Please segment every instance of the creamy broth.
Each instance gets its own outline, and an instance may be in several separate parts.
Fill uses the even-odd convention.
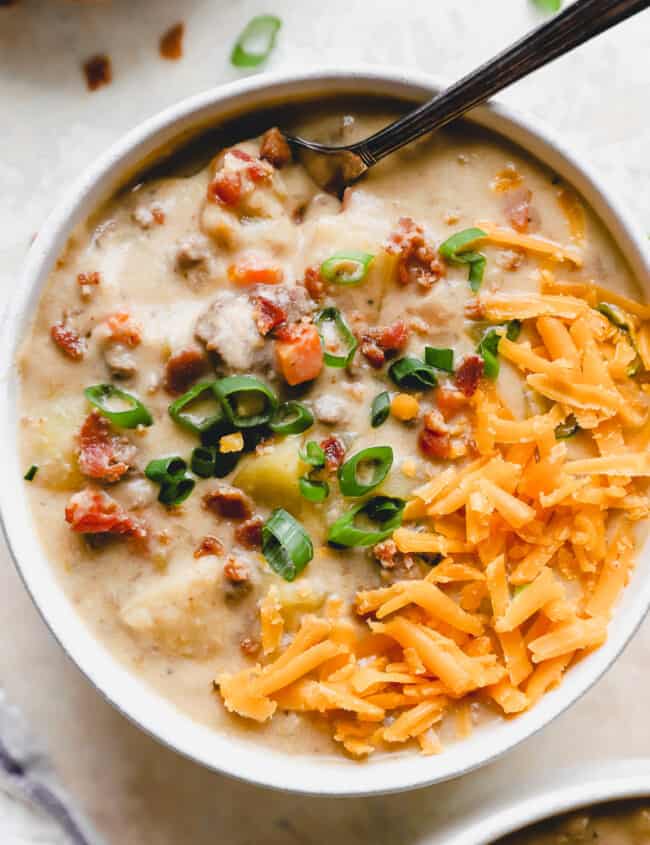
[[[563,186],[554,174],[495,136],[459,125],[392,156],[338,199],[322,190],[298,162],[276,168],[264,161],[262,174],[234,216],[227,202],[205,199],[216,174],[242,171],[250,161],[213,151],[216,161],[192,174],[148,180],[120,193],[74,234],[50,276],[19,358],[22,389],[21,454],[39,469],[29,488],[35,526],[70,598],[92,631],[120,660],[184,712],[215,729],[253,733],[255,740],[306,753],[332,751],[335,746],[316,718],[280,710],[263,725],[228,714],[211,684],[223,672],[236,672],[261,660],[258,604],[272,585],[278,588],[289,642],[303,614],[323,613],[327,598],[338,595],[355,628],[366,624],[351,611],[357,591],[391,585],[404,571],[380,565],[370,549],[336,549],[327,545],[327,529],[349,506],[330,476],[330,498],[314,506],[301,497],[297,479],[309,469],[299,463],[298,452],[308,442],[339,437],[349,456],[371,445],[390,445],[394,453],[393,469],[379,490],[402,498],[435,475],[446,462],[423,456],[417,445],[421,419],[437,406],[434,392],[419,393],[417,422],[402,422],[392,414],[380,428],[369,427],[371,400],[383,390],[398,393],[383,369],[376,369],[360,350],[348,370],[325,367],[313,383],[288,389],[273,360],[270,337],[261,336],[252,297],[261,293],[281,305],[293,320],[310,320],[321,305],[336,305],[356,330],[404,321],[409,337],[397,354],[421,356],[424,345],[453,349],[457,362],[475,354],[476,340],[469,328],[464,309],[474,295],[467,282],[468,264],[444,266],[442,278],[396,283],[394,258],[382,250],[407,216],[423,227],[427,243],[435,244],[486,219],[505,226],[524,208],[523,228],[561,244],[572,244],[571,219],[557,200]],[[244,373],[264,379],[282,397],[305,401],[315,416],[315,425],[303,434],[275,439],[242,456],[234,470],[223,479],[197,479],[195,491],[180,506],[168,508],[156,501],[160,487],[142,474],[150,460],[173,454],[188,459],[198,439],[169,418],[168,405],[184,391],[170,392],[169,357],[187,348],[200,351],[197,380]],[[84,387],[109,382],[140,398],[153,417],[154,425],[112,434],[126,437],[128,472],[113,484],[96,481],[148,534],[145,542],[132,537],[79,536],[63,518],[72,496],[89,485],[78,462],[79,430],[91,409],[83,396]],[[225,483],[243,490],[261,520],[281,506],[298,518],[313,541],[314,557],[296,581],[284,582],[237,532],[242,520],[219,517],[203,503],[206,493]],[[582,206],[585,233],[579,244],[583,267],[561,267],[568,281],[597,283],[637,299],[640,293],[623,259],[593,212]],[[538,291],[544,263],[534,256],[488,243],[480,248],[487,261],[481,290]],[[314,302],[303,284],[307,267],[317,267],[331,255],[351,250],[376,256],[362,285],[328,285],[322,302]],[[308,117],[299,128],[311,137],[361,137],[390,119],[390,114]],[[518,418],[532,412],[515,367],[503,361],[498,388]],[[254,272],[247,287],[239,284],[231,269],[252,256],[283,280],[279,285]],[[81,354],[55,347],[50,330],[58,324],[78,338]],[[470,721],[496,719],[495,704],[476,697],[470,700]],[[453,459],[461,464],[475,455],[461,433],[452,435]],[[223,571],[231,555],[246,574],[243,585]],[[194,555],[205,537],[217,537],[216,554]],[[259,138],[236,145],[259,163]],[[568,444],[571,455],[592,454],[578,436]],[[423,578],[432,561],[408,561]],[[454,719],[443,730],[443,739],[455,736]]]
[[[647,845],[650,841],[650,807],[647,800],[623,802],[592,807],[564,816],[543,822],[522,832],[514,834],[499,841],[499,845],[573,845],[596,842],[600,845]]]

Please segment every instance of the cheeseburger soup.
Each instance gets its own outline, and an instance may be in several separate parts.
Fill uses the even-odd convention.
[[[513,717],[534,705],[578,659],[605,641],[609,617],[634,565],[636,528],[649,512],[642,479],[650,473],[647,377],[650,364],[650,311],[609,235],[569,185],[497,137],[459,126],[395,154],[338,198],[315,183],[276,129],[222,149],[197,173],[150,178],[119,194],[74,234],[51,274],[19,358],[22,387],[21,445],[35,525],[65,589],[93,632],[120,660],[188,715],[219,730],[246,732],[257,741],[301,752],[342,750],[353,758],[406,748],[436,754],[484,720]],[[316,117],[300,129],[314,137],[351,140],[390,120],[388,115]]]

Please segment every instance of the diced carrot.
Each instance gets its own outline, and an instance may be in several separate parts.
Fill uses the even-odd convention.
[[[255,257],[249,257],[231,265],[228,269],[228,275],[231,282],[239,286],[248,286],[256,284],[280,284],[283,280],[283,273],[282,268]]]
[[[292,386],[314,379],[320,374],[323,366],[323,352],[320,337],[316,327],[312,324],[293,326],[291,335],[286,339],[276,341],[276,353],[277,367],[288,384]]]

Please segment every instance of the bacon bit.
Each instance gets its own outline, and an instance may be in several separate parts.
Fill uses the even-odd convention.
[[[466,318],[472,320],[481,320],[485,318],[485,311],[484,306],[479,298],[474,298],[466,303],[464,311]]]
[[[421,450],[427,457],[437,459],[449,459],[451,455],[451,441],[449,432],[440,413],[433,411],[425,415],[424,420],[424,427],[419,436],[419,446]]]
[[[287,315],[283,308],[267,298],[262,296],[257,296],[255,303],[254,318],[256,322],[259,333],[263,336],[267,335],[276,328],[286,321]]]
[[[525,188],[520,188],[515,191],[509,192],[505,212],[507,218],[512,228],[521,233],[527,232],[532,219],[530,205],[532,198],[532,190]]]
[[[87,86],[90,91],[94,91],[103,86],[109,84],[112,80],[112,70],[110,58],[104,54],[99,54],[89,58],[83,63],[83,68],[86,79]]]
[[[107,317],[105,324],[108,331],[110,340],[114,342],[123,344],[129,347],[135,347],[140,344],[142,337],[142,327],[133,319],[128,311],[119,311]]]
[[[399,554],[396,543],[390,538],[375,545],[372,550],[374,556],[385,569],[392,569],[396,564],[396,559],[398,554]]]
[[[224,551],[223,543],[216,537],[212,535],[206,535],[193,553],[194,558],[197,559],[210,555],[222,555]]]
[[[249,162],[249,166],[244,171],[248,178],[252,181],[256,183],[269,180],[272,176],[272,169],[265,163],[245,151],[238,148],[233,148],[227,151],[232,156],[242,161]]]
[[[222,485],[205,494],[203,498],[203,504],[204,508],[211,511],[219,516],[226,518],[239,520],[251,518],[253,511],[252,501],[240,490],[231,486]]]
[[[79,470],[85,475],[91,478],[99,479],[109,482],[117,481],[128,472],[136,453],[136,448],[127,438],[112,432],[110,422],[94,410],[84,421],[79,434],[79,441],[80,447],[78,457]]]
[[[497,255],[496,260],[497,265],[502,269],[511,272],[516,270],[522,265],[526,258],[526,255],[524,251],[519,249],[509,249],[507,250],[500,250]]]
[[[52,326],[50,332],[52,340],[61,350],[66,356],[73,360],[81,360],[84,355],[86,347],[85,342],[76,331],[68,326],[62,320]]]
[[[229,278],[232,283],[239,286],[250,286],[256,284],[266,284],[273,285],[281,283],[284,277],[283,269],[276,265],[270,264],[265,260],[256,256],[251,256],[229,266],[228,271]]]
[[[146,536],[146,529],[139,521],[130,516],[120,504],[105,492],[92,487],[88,487],[72,496],[65,511],[65,517],[74,532],[91,534],[106,533],[131,536],[143,540]]]
[[[455,374],[454,379],[455,384],[465,397],[469,398],[474,395],[481,379],[483,375],[484,367],[484,362],[482,358],[476,355],[472,355],[465,358]]]
[[[427,289],[446,274],[446,266],[437,253],[425,240],[423,228],[415,223],[412,218],[405,217],[399,219],[397,231],[391,234],[386,249],[390,254],[399,255],[398,270],[398,279],[401,284],[406,285],[413,281]]]
[[[387,358],[403,349],[407,344],[409,336],[409,329],[401,318],[389,326],[367,329],[361,336],[361,352],[373,367],[378,369],[382,366]]]
[[[250,573],[247,567],[242,563],[232,556],[229,556],[223,570],[225,578],[232,583],[239,584],[246,582],[250,580]]]
[[[260,157],[279,169],[290,162],[292,158],[290,146],[283,135],[277,127],[273,127],[265,132],[262,137],[260,149]]]
[[[173,395],[184,394],[194,382],[208,370],[208,361],[200,348],[192,346],[181,349],[170,356],[165,365],[164,387],[167,392]]]
[[[152,216],[157,225],[163,225],[166,219],[165,213],[160,206],[152,206],[151,211]]]
[[[276,333],[277,340],[275,350],[277,367],[287,383],[292,386],[313,380],[319,375],[323,367],[323,352],[319,333],[315,325],[308,323],[296,323],[289,326],[285,324],[279,327]]]
[[[245,637],[240,640],[240,649],[246,656],[253,657],[258,654],[261,648],[261,644],[260,641],[250,637]]]
[[[262,543],[262,528],[265,521],[259,516],[254,516],[236,527],[235,532],[235,541],[246,548],[252,549],[261,547]]]
[[[442,414],[445,420],[448,420],[460,411],[466,409],[468,404],[468,400],[466,396],[458,390],[440,386],[437,390],[435,394],[436,405]]]
[[[321,441],[320,445],[325,454],[326,469],[330,472],[335,471],[342,465],[346,450],[342,441],[337,436],[331,436]]]
[[[77,282],[81,287],[96,286],[100,285],[101,281],[101,274],[96,271],[89,273],[79,273],[77,277]]]
[[[514,163],[510,162],[500,171],[496,175],[490,184],[491,189],[496,193],[501,193],[509,191],[521,185],[523,180],[521,174],[518,172]]]
[[[315,301],[321,301],[325,294],[325,282],[321,275],[319,265],[313,265],[306,268],[303,283],[310,297]]]
[[[177,60],[181,58],[183,54],[183,39],[185,27],[183,23],[179,22],[171,27],[161,36],[159,44],[159,51],[162,58],[169,60]]]
[[[240,202],[242,194],[242,184],[239,172],[228,172],[220,171],[215,176],[212,181],[208,184],[207,193],[208,200],[220,203],[227,206],[235,206]]]

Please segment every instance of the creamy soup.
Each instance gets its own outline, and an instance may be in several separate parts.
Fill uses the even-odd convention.
[[[604,642],[609,615],[634,563],[635,527],[645,515],[646,367],[650,362],[648,316],[634,279],[603,226],[567,184],[500,138],[460,125],[386,159],[340,197],[319,186],[276,130],[212,152],[207,166],[154,175],[121,192],[74,233],[49,278],[19,358],[22,393],[21,446],[35,526],[68,595],[93,632],[120,660],[188,715],[219,730],[237,731],[293,752],[344,751],[360,759],[374,751],[418,748],[432,754],[482,721],[513,716],[534,705],[580,655]],[[305,119],[301,131],[325,139],[359,138],[390,119],[390,114],[332,114]]]
[[[579,843],[597,843],[597,845],[647,845],[650,841],[650,807],[647,800],[641,801],[623,802],[592,807],[567,815],[549,820],[499,841],[500,845],[579,845]]]

